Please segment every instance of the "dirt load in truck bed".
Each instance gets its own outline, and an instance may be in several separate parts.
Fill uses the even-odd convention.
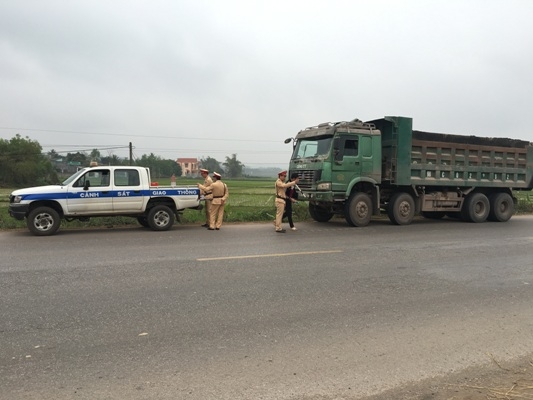
[[[446,134],[417,131],[413,130],[413,139],[417,140],[434,142],[457,143],[500,147],[519,148],[525,148],[531,143],[523,140],[504,138],[488,137],[468,136],[452,134]]]

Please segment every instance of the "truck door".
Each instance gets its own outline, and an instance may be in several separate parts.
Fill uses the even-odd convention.
[[[113,210],[116,212],[138,212],[143,210],[144,198],[139,171],[135,169],[122,169],[118,168],[114,170],[113,179],[113,189],[114,193],[113,202]]]
[[[66,202],[67,212],[70,215],[76,215],[103,214],[111,212],[113,207],[110,177],[110,170],[105,168],[100,168],[96,169],[91,169],[77,179],[68,190]]]
[[[361,135],[359,142],[359,151],[361,162],[361,168],[360,172],[361,176],[369,177],[375,179],[377,172],[377,177],[380,177],[381,173],[381,170],[375,171],[374,168],[374,156],[372,142],[372,137],[367,135]]]
[[[332,183],[334,191],[339,191],[346,190],[348,184],[355,178],[360,176],[362,163],[359,148],[359,136],[340,136],[334,140],[334,148],[335,152],[332,170]]]

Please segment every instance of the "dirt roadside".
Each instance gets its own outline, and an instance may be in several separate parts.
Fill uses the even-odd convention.
[[[500,362],[488,354],[490,363],[482,367],[469,368],[456,373],[433,379],[428,379],[384,392],[374,396],[367,397],[359,400],[522,400],[533,399],[533,355],[508,362]]]

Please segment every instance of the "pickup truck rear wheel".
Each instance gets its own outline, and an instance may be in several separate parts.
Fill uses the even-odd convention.
[[[168,206],[164,205],[155,205],[148,213],[148,218],[147,220],[149,225],[152,230],[161,231],[169,230],[172,226],[174,222],[174,214],[172,210]]]
[[[54,234],[59,229],[61,220],[58,212],[52,208],[43,206],[44,207],[38,207],[31,211],[29,213],[27,217],[27,227],[34,235],[39,236],[49,236]]]
[[[490,207],[488,198],[482,193],[470,193],[466,198],[463,204],[461,212],[461,216],[465,221],[470,222],[479,223],[484,222],[487,218],[489,214]]]
[[[489,196],[490,210],[488,218],[490,221],[504,222],[508,221],[514,213],[514,202],[512,197],[507,193],[494,193]]]
[[[388,208],[388,216],[391,222],[397,225],[407,225],[411,223],[414,217],[415,213],[415,204],[413,198],[410,194],[401,192],[393,195],[389,203]]]
[[[345,218],[348,224],[352,226],[361,227],[368,225],[370,222],[373,210],[372,209],[372,201],[369,195],[365,193],[360,192],[356,192],[351,195],[347,202],[345,206]]]

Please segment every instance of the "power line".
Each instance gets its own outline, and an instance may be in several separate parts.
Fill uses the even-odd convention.
[[[75,146],[71,145],[66,145],[62,146],[52,145],[53,146],[45,145],[41,145],[44,151],[45,148],[50,148],[58,153],[79,152],[85,152],[88,150],[95,150],[102,151],[107,150],[126,149],[129,147],[127,146],[115,146],[109,147],[94,146],[75,145],[82,148],[80,149],[61,150],[57,151],[56,149],[61,147],[66,148],[71,148]]]
[[[73,145],[41,144],[42,149],[51,149],[55,150],[61,148],[69,148],[78,147],[84,149],[78,150],[69,150],[72,151],[84,151],[88,149],[107,150],[124,149],[130,146],[119,146],[97,145]],[[195,152],[206,152],[205,148],[150,148],[133,146],[135,149],[154,152],[172,153]],[[211,153],[225,153],[230,152],[234,153],[259,154],[277,154],[280,152],[273,150],[238,150],[238,151],[227,149],[214,149],[208,151]],[[61,151],[55,151],[58,152],[65,152],[65,150]]]
[[[142,135],[128,134],[114,133],[96,132],[74,131],[55,130],[43,129],[24,128],[10,127],[0,127],[0,130],[11,130],[26,131],[54,133],[71,133],[89,135],[117,136],[126,137],[150,138],[169,139],[176,139],[212,141],[222,141],[245,142],[255,142],[274,143],[278,143],[278,141],[272,140],[244,139],[218,138],[209,138],[191,137],[173,136],[151,135]]]

